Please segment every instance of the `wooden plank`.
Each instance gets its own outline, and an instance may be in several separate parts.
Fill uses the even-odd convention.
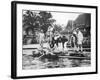
[[[70,56],[60,56],[58,57],[65,58],[69,58],[80,59],[87,59],[87,57],[82,57]]]

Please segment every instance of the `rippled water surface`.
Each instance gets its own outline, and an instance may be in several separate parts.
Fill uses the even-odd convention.
[[[34,57],[36,58],[32,57],[32,55],[23,55],[23,61],[22,59],[23,64],[22,62],[22,68],[25,69],[41,69],[54,68],[61,68],[74,67],[87,67],[91,65],[90,60],[86,60],[84,59],[85,60],[75,59],[71,59],[64,57],[66,58],[62,57],[64,58],[56,58],[52,59],[44,58],[38,58]]]

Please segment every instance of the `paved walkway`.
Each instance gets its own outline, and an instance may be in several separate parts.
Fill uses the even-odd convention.
[[[37,48],[39,48],[41,46],[38,44],[31,44],[27,45],[23,45],[23,49],[28,48],[26,49],[30,48],[34,48],[32,49]],[[49,44],[45,43],[44,42],[43,47],[47,47],[48,45]]]
[[[32,52],[36,50],[41,48],[39,44],[32,44],[28,45],[23,45],[23,54],[32,55]],[[63,50],[62,45],[63,44],[59,44],[59,47],[55,49],[55,52],[63,51],[65,52],[69,51],[67,52],[71,53],[75,50],[72,48],[64,48]],[[46,43],[44,43],[43,47],[48,47],[50,46]],[[84,51],[84,54],[90,54],[90,52]],[[84,47],[84,49],[85,49],[85,48]]]
[[[31,52],[41,48],[39,44],[31,44],[29,45],[23,45],[23,54],[29,54],[29,55],[33,53]],[[64,48],[63,50],[62,45],[63,44],[59,44],[59,47],[55,49],[55,52],[64,51],[68,51],[68,48]],[[49,47],[48,43],[44,43],[43,46],[43,47],[48,48],[49,48]]]

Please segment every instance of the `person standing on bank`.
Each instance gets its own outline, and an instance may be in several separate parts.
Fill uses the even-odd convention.
[[[77,30],[77,40],[78,48],[78,52],[79,50],[83,51],[82,45],[83,39],[83,34],[78,28]]]
[[[77,32],[75,28],[73,31],[73,33],[71,37],[71,47],[73,47],[76,52],[77,50],[78,45],[77,42],[78,40],[77,36]]]
[[[41,32],[39,34],[39,43],[41,47],[43,47],[44,35],[43,30],[41,30]]]

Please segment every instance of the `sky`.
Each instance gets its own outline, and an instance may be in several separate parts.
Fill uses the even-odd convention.
[[[53,19],[57,20],[56,21],[55,23],[63,26],[66,26],[68,22],[68,20],[74,20],[81,14],[77,13],[65,13],[55,12],[51,12],[52,16],[53,14]]]

